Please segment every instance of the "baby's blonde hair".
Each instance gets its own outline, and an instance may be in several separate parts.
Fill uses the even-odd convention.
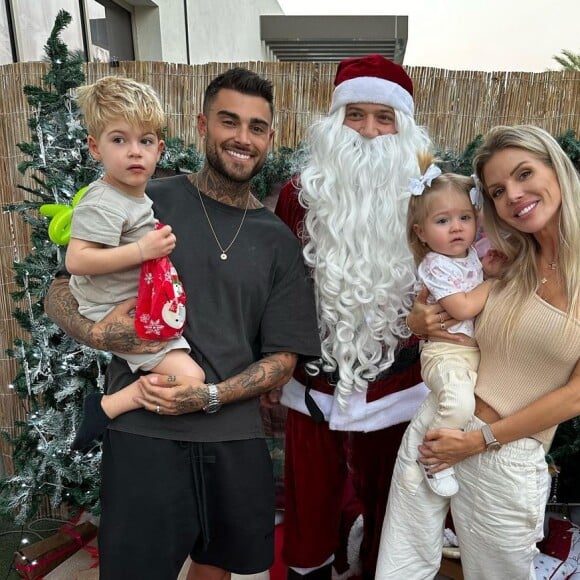
[[[79,87],[77,94],[77,100],[87,128],[90,135],[98,139],[107,125],[114,121],[123,120],[133,127],[140,127],[151,129],[161,139],[165,123],[165,113],[158,96],[152,87],[129,78],[110,76],[106,76],[90,85]]]
[[[444,173],[433,179],[430,186],[425,185],[422,195],[410,195],[407,218],[407,241],[417,266],[431,250],[427,245],[422,242],[415,231],[414,225],[423,226],[430,209],[430,202],[433,198],[430,194],[434,192],[441,192],[449,188],[466,194],[470,200],[470,191],[475,185],[472,178],[453,173]],[[418,163],[420,172],[423,176],[430,165],[437,161],[430,152],[423,152],[418,154]]]

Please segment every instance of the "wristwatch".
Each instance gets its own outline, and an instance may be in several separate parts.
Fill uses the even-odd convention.
[[[220,410],[222,404],[220,401],[217,386],[213,383],[207,383],[206,386],[208,390],[208,403],[203,407],[203,411],[208,414],[213,414]]]
[[[482,434],[486,445],[486,449],[489,450],[496,451],[500,449],[502,445],[495,437],[489,425],[488,424],[484,424],[481,429]]]

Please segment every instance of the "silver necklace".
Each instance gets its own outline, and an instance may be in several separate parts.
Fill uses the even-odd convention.
[[[199,179],[196,177],[196,187],[201,205],[211,231],[218,246],[221,251],[220,258],[223,262],[228,259],[227,253],[233,245],[239,234],[243,225],[249,205],[250,196],[250,192],[248,192],[247,200],[242,219],[234,236],[229,244],[226,248],[223,248],[217,236],[208,214],[201,195],[199,185]]]

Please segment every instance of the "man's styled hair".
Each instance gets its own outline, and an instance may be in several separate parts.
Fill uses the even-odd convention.
[[[100,137],[106,126],[114,121],[123,120],[132,126],[147,128],[155,132],[160,139],[163,135],[163,131],[165,124],[165,113],[157,94],[151,86],[129,78],[109,76],[104,77],[92,84],[79,87],[77,94],[77,100],[87,128],[90,135],[96,138]]]
[[[274,115],[273,96],[273,87],[270,81],[247,69],[237,67],[228,70],[215,78],[208,86],[205,92],[203,106],[203,113],[207,115],[212,103],[215,99],[219,91],[225,89],[233,90],[242,94],[260,97],[264,99],[268,102],[272,116]]]

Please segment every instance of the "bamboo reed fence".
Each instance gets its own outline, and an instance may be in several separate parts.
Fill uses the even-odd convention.
[[[452,71],[441,69],[409,67],[408,71],[415,83],[416,122],[427,127],[433,140],[439,147],[459,152],[477,135],[498,124],[536,123],[557,137],[570,128],[580,135],[580,73],[556,71],[541,73]],[[235,65],[231,63],[213,63],[192,66],[188,65],[133,61],[119,63],[119,68],[111,68],[106,63],[91,63],[86,66],[87,83],[109,74],[128,76],[150,84],[157,90],[166,107],[169,136],[180,136],[186,144],[193,143],[200,149],[201,143],[196,132],[196,114],[200,111],[205,87],[214,76]],[[251,68],[273,82],[275,94],[275,148],[282,146],[294,147],[304,138],[307,127],[327,111],[332,94],[335,65],[322,63],[288,63],[255,62],[234,64]],[[24,85],[40,85],[48,65],[41,63],[17,63],[0,67],[0,204],[21,200],[23,192],[15,187],[19,183],[31,184],[17,172],[17,166],[24,158],[15,143],[31,141],[27,121],[31,112],[22,91]],[[11,314],[14,308],[9,293],[14,289],[12,262],[25,257],[29,250],[28,232],[18,217],[4,212],[0,218],[0,431],[13,432],[15,420],[24,419],[25,406],[8,388],[16,372],[15,362],[5,356],[5,351],[20,332]],[[10,449],[1,441],[0,451],[6,473],[12,473]]]

